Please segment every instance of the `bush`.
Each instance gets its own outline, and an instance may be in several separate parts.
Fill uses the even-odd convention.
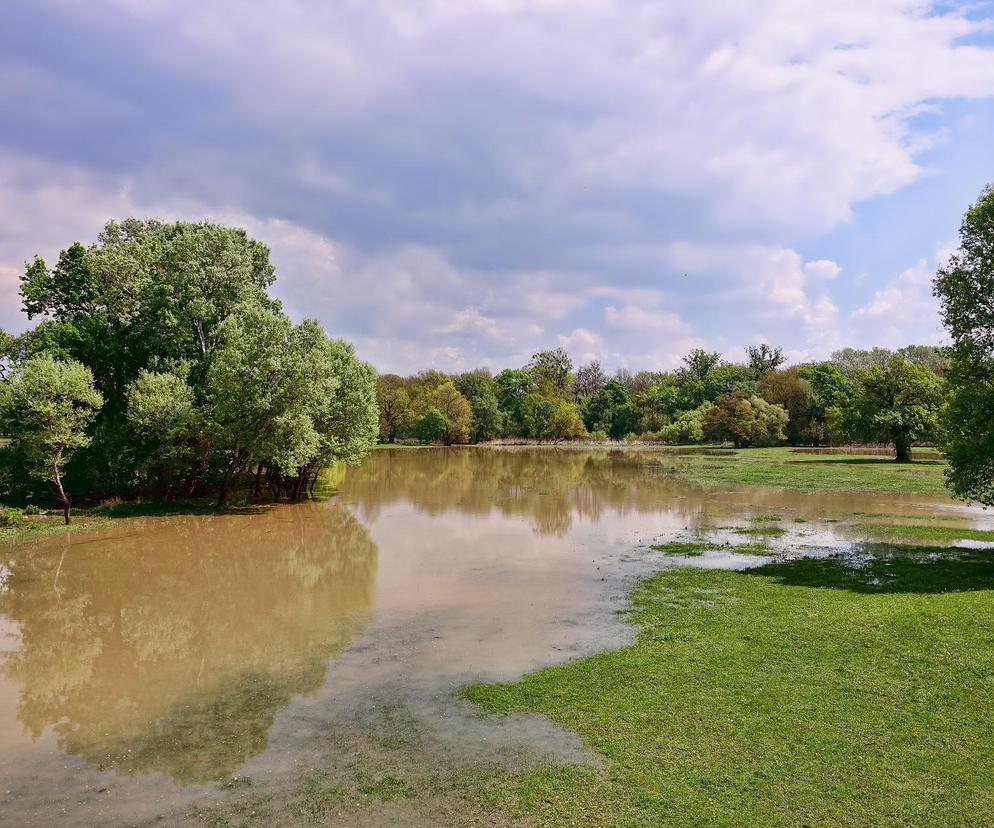
[[[0,506],[0,528],[12,528],[23,524],[23,512],[19,509]]]
[[[589,433],[589,439],[594,442],[606,442],[609,438],[607,432],[603,430],[596,430]]]
[[[41,511],[39,507],[35,504],[29,504],[23,508],[23,514],[33,516],[39,515]]]

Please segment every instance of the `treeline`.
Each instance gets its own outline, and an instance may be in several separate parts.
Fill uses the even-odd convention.
[[[268,291],[276,276],[266,247],[239,230],[211,224],[130,220],[109,223],[94,245],[73,244],[62,252],[54,269],[38,258],[26,267],[20,290],[26,314],[43,321],[25,334],[0,340],[0,430],[9,440],[0,450],[0,501],[25,500],[44,482],[51,485],[68,521],[73,497],[153,493],[166,499],[215,493],[223,505],[233,487],[249,481],[258,495],[264,486],[275,496],[301,497],[328,463],[359,461],[376,441],[377,423],[374,370],[355,358],[351,345],[329,338],[315,320],[294,325]]]
[[[685,356],[678,370],[666,372],[620,370],[610,377],[597,361],[576,368],[565,349],[538,352],[526,366],[492,375],[486,368],[451,376],[431,369],[407,378],[391,374],[378,377],[379,437],[383,442],[410,441],[452,443],[485,441],[500,438],[524,438],[555,443],[573,439],[652,441],[673,444],[730,442],[739,447],[784,443],[816,446],[856,440],[894,443],[899,460],[908,460],[912,443],[937,440],[945,391],[942,376],[949,363],[945,350],[931,346],[910,346],[897,351],[844,349],[833,354],[831,360],[785,367],[782,349],[765,344],[747,349],[748,362],[729,363],[718,353],[698,349]]]

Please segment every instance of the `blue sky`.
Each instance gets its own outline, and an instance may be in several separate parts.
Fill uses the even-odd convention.
[[[705,0],[692,4],[605,0],[429,0],[247,4],[226,0],[98,0],[88,3],[6,0],[0,17],[0,326],[24,329],[15,287],[25,261],[37,253],[51,259],[72,240],[92,241],[106,219],[131,215],[214,220],[241,225],[270,245],[278,271],[277,291],[294,317],[314,316],[382,370],[519,365],[536,349],[565,345],[579,362],[598,357],[609,367],[670,368],[692,347],[714,348],[735,359],[747,344],[771,340],[799,359],[827,356],[834,348],[942,341],[930,277],[951,246],[962,211],[994,177],[994,5],[888,0]]]

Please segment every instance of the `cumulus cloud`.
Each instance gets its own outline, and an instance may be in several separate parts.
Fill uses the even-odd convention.
[[[952,248],[943,245],[931,258],[920,260],[877,290],[866,304],[852,312],[850,318],[853,340],[863,343],[873,343],[883,347],[898,348],[913,341],[925,344],[941,344],[948,339],[941,324],[939,302],[931,290],[936,269],[947,261]]]
[[[294,316],[315,315],[384,370],[517,364],[538,348],[562,342],[616,364],[670,365],[691,342],[727,350],[765,336],[800,354],[821,355],[857,333],[887,317],[888,290],[908,291],[909,284],[874,285],[880,292],[855,316],[840,315],[838,263],[802,254],[805,244],[852,218],[855,204],[905,188],[922,174],[920,152],[942,139],[943,102],[994,95],[994,51],[982,38],[991,26],[975,9],[953,9],[919,0],[776,0],[666,4],[646,1],[384,0],[332,3],[235,4],[232,0],[100,0],[82,5],[50,0],[12,0],[4,5],[0,48],[0,324],[19,328],[15,277],[35,252],[51,257],[72,240],[91,240],[106,218],[131,214],[224,220],[242,224],[272,246],[279,273],[278,292]],[[925,298],[893,332],[919,340],[931,332]]]

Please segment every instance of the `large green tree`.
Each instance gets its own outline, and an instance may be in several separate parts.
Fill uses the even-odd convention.
[[[625,384],[617,379],[612,379],[603,388],[587,397],[584,402],[583,415],[585,425],[589,431],[604,431],[613,439],[620,439],[637,428],[637,415],[634,403],[628,388]]]
[[[20,339],[20,350],[28,355],[40,353],[86,364],[106,402],[65,474],[71,488],[113,493],[156,488],[168,495],[212,486],[224,502],[232,485],[251,469],[259,482],[264,472],[276,490],[298,496],[327,463],[357,461],[375,440],[378,417],[373,369],[357,360],[348,344],[330,340],[315,321],[294,325],[267,291],[275,278],[267,248],[239,229],[212,224],[129,220],[108,223],[94,245],[73,244],[61,253],[54,269],[38,258],[28,265],[20,286],[24,308],[30,317],[43,317],[39,325]]]
[[[945,400],[945,389],[943,380],[927,367],[910,364],[897,355],[883,365],[860,370],[854,374],[855,391],[853,395],[841,409],[839,423],[842,434],[849,439],[892,443],[895,447],[895,459],[899,462],[908,462],[911,458],[911,448],[915,442],[938,440],[940,433],[940,416]]]
[[[939,270],[935,282],[935,291],[941,302],[944,321],[953,342],[950,367],[947,374],[950,391],[950,400],[945,421],[945,451],[949,461],[948,481],[953,491],[961,497],[994,506],[994,186],[988,185],[975,204],[968,209],[961,224],[959,248],[945,267]]]

